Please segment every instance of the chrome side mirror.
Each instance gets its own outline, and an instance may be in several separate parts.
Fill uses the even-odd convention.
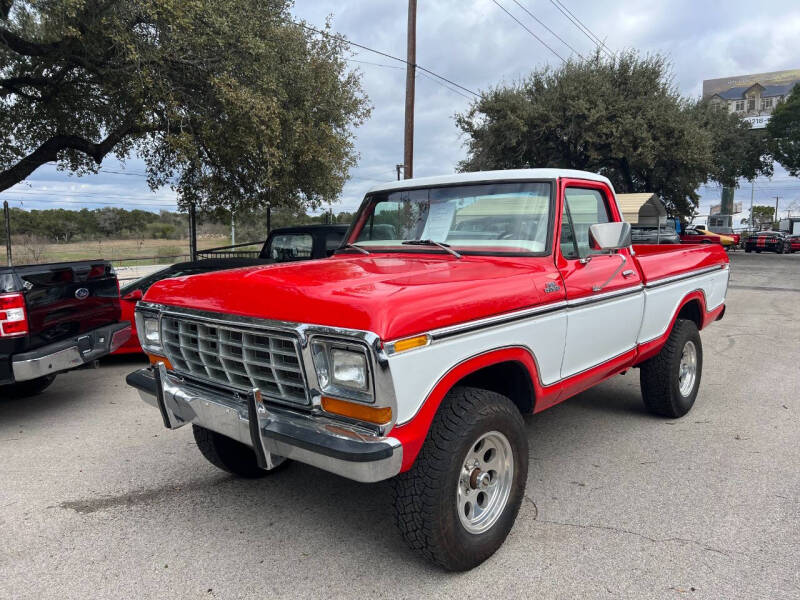
[[[626,222],[610,222],[608,223],[599,223],[591,225],[589,229],[589,243],[592,250],[603,252],[610,252],[631,246],[631,225]]]

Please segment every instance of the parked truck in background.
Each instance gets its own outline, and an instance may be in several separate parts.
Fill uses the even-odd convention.
[[[217,248],[204,251],[204,257],[197,260],[174,264],[125,285],[120,290],[122,318],[132,323],[131,337],[125,344],[116,350],[114,354],[130,354],[142,352],[135,326],[134,311],[136,304],[153,284],[164,279],[257,265],[324,258],[331,255],[340,246],[348,228],[347,225],[331,224],[333,225],[303,225],[274,229],[268,236],[257,256],[242,256],[230,247]]]
[[[86,365],[114,351],[129,339],[130,323],[120,320],[119,286],[114,270],[109,262],[98,260],[9,267],[0,267],[0,397],[33,395],[42,391],[52,383],[58,373]]]
[[[153,285],[135,311],[141,340],[153,363],[126,378],[160,414],[167,429],[191,424],[200,451],[214,465],[247,478],[266,475],[293,459],[366,483],[393,478],[395,512],[401,533],[412,548],[448,570],[468,570],[491,556],[508,536],[523,498],[528,472],[529,438],[521,415],[539,412],[630,368],[639,367],[643,402],[653,414],[675,419],[687,414],[697,399],[704,357],[699,331],[723,316],[729,271],[727,254],[719,244],[631,245],[630,225],[623,222],[610,181],[600,175],[570,170],[532,169],[470,173],[401,181],[375,187],[366,196],[341,249],[331,258],[304,264],[271,265],[168,280]]]

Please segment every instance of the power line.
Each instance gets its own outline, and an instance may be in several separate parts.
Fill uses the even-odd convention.
[[[471,98],[465,94],[453,88],[448,86],[433,78],[429,76],[424,73],[420,73],[420,75],[442,87],[454,93],[459,95],[468,100],[471,100]]]
[[[529,10],[517,0],[511,0],[516,4],[531,17],[537,22],[572,51],[576,54],[582,59],[584,58],[580,53],[562,38],[558,35],[539,19]]]
[[[21,191],[17,192],[12,191],[8,193],[8,197],[15,196],[34,196],[27,201],[44,202],[62,202],[74,204],[81,203],[124,204],[132,206],[166,206],[167,204],[156,201],[152,202],[139,200],[135,197],[130,197],[118,196],[111,194],[94,193],[86,194],[52,193],[42,193]],[[87,196],[90,197],[102,196],[111,199],[108,201],[103,201],[81,200]],[[53,200],[48,197],[73,197],[77,200]]]
[[[496,0],[492,0],[496,5],[515,21],[523,28],[533,37],[563,62],[565,63],[567,61],[540,38],[523,23],[518,19],[502,5]]]
[[[98,172],[98,174],[104,173],[111,174],[142,177],[147,177],[146,173],[131,172],[123,171],[116,171],[100,169]]]
[[[373,62],[361,60],[351,59],[344,59],[344,61],[364,64],[381,67],[393,69],[404,69],[404,67]]]
[[[341,36],[332,34],[315,28],[300,22],[294,21],[286,19],[291,23],[328,38],[333,39],[352,46],[363,49],[396,61],[409,65],[408,61],[387,53],[349,40]],[[416,63],[414,67],[448,83],[476,97],[480,97],[480,94],[426,68]]]
[[[19,190],[9,189],[7,193],[14,194],[35,195],[48,196],[81,197],[86,197],[101,196],[107,198],[115,198],[120,199],[150,201],[146,198],[144,198],[140,195],[132,195],[120,194],[115,192],[93,191],[54,191],[31,189],[25,189]],[[158,202],[158,198],[154,197],[151,199]]]
[[[134,207],[165,208],[177,208],[177,204],[163,204],[153,203],[149,204],[141,203],[111,202],[93,201],[75,200],[77,201],[63,200],[33,199],[17,201],[21,202],[55,204],[59,204],[71,206],[79,208],[83,205],[91,205],[117,207],[123,208]]]
[[[570,11],[558,0],[550,0],[551,3],[577,28],[595,45],[600,49],[606,53],[609,57],[613,58],[613,54],[609,51],[603,42]]]

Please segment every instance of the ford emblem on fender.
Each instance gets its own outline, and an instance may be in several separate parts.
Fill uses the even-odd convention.
[[[560,290],[560,287],[556,282],[550,281],[548,282],[547,282],[544,289],[545,293],[549,293],[556,292]]]
[[[82,300],[83,300],[89,297],[90,293],[88,289],[86,288],[78,288],[75,292],[74,294],[77,299]]]

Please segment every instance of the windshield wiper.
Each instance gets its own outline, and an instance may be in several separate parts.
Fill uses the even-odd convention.
[[[419,239],[415,240],[406,240],[401,243],[405,245],[435,246],[441,248],[455,257],[461,259],[462,255],[456,251],[451,248],[448,244],[439,242],[429,239]]]
[[[343,245],[340,249],[354,249],[363,254],[367,255],[371,254],[368,250],[361,246],[353,243],[347,243]]]

